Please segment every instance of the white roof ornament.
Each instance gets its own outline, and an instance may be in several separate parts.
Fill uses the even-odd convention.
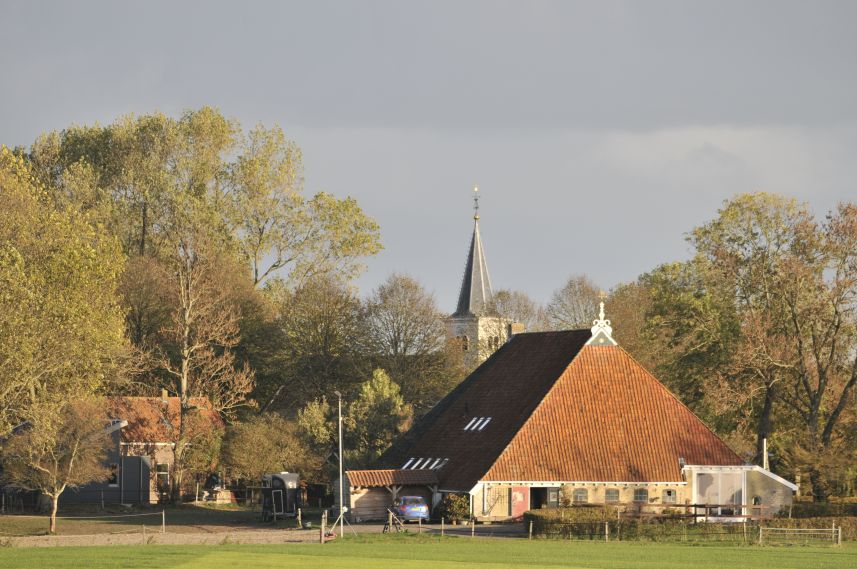
[[[607,346],[614,346],[618,344],[612,337],[612,329],[610,320],[605,318],[604,301],[606,294],[602,290],[600,305],[599,318],[593,321],[593,325],[591,329],[592,337],[587,341],[586,345]]]

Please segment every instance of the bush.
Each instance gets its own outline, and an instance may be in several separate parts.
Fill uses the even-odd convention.
[[[447,520],[457,522],[468,520],[470,516],[470,505],[469,496],[462,494],[447,494],[438,505],[435,514]]]
[[[797,518],[839,517],[857,516],[857,503],[843,501],[838,503],[824,502],[795,502],[791,509],[791,518]],[[788,509],[780,513],[780,517],[788,517]]]
[[[754,543],[759,533],[755,525],[736,523],[703,522],[695,523],[690,519],[676,516],[654,516],[645,518],[617,517],[615,508],[607,506],[574,506],[576,507],[535,510],[528,511],[524,516],[526,528],[532,522],[533,536],[572,539],[594,539],[603,540],[607,530],[611,540],[692,541],[724,541],[738,543]],[[828,529],[835,525],[842,528],[843,540],[857,540],[857,517],[839,516],[841,517],[777,518],[763,525],[767,527],[818,529]]]
[[[831,529],[834,523],[838,527],[842,527],[842,536],[843,540],[857,540],[857,517],[839,516],[841,517],[826,517],[794,518],[790,519],[782,518],[775,519],[765,524],[765,527],[787,528],[810,529]]]

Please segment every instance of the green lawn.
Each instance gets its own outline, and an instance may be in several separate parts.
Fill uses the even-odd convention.
[[[801,569],[857,568],[857,546],[850,544],[836,548],[779,547],[773,548],[726,546],[694,546],[678,544],[574,542],[537,540],[444,538],[421,536],[361,536],[327,544],[184,546],[151,546],[12,549],[0,547],[0,566],[5,569],[68,568],[198,568],[224,569],[284,567],[351,569],[374,567],[404,569],[428,567],[435,569],[542,567],[603,569],[742,568]]]

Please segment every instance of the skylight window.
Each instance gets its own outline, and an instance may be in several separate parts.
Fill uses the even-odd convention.
[[[403,470],[407,469],[414,470],[438,470],[444,466],[449,462],[449,458],[418,458],[412,457],[400,468]]]
[[[491,421],[492,417],[474,417],[464,428],[465,431],[480,431]]]

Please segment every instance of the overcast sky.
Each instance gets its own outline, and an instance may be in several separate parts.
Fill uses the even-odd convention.
[[[167,112],[212,105],[246,125],[278,123],[304,150],[307,190],[354,196],[381,225],[384,249],[358,283],[364,293],[395,271],[412,274],[434,292],[443,310],[453,310],[472,228],[471,186],[481,186],[481,229],[494,288],[520,288],[542,302],[572,274],[586,273],[607,289],[659,264],[688,257],[685,232],[714,216],[722,201],[739,192],[766,190],[809,201],[820,215],[842,200],[857,200],[857,2],[648,1],[616,2],[405,2],[55,2],[0,0],[0,144],[27,145],[41,132],[77,123],[110,122],[121,113]]]

